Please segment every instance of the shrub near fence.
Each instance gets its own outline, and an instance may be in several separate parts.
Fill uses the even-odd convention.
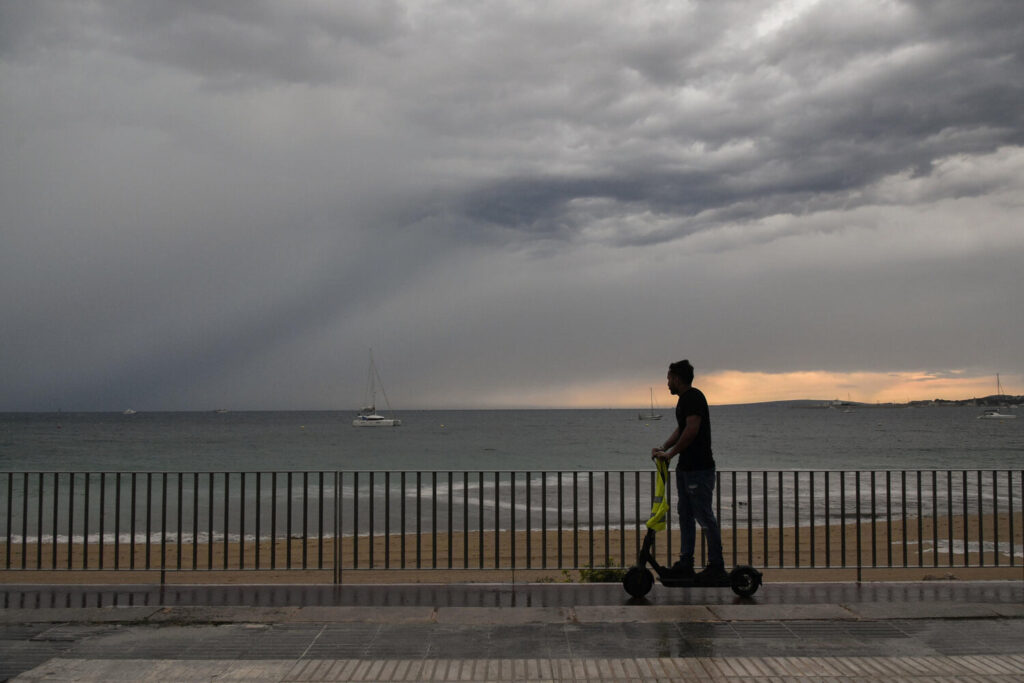
[[[150,571],[171,572],[327,571],[337,583],[347,571],[428,569],[489,570],[571,570],[631,566],[641,543],[654,487],[654,472],[623,471],[525,472],[459,472],[302,471],[291,472],[0,472],[0,574],[25,571]],[[727,564],[748,564],[768,569],[857,569],[900,569],[1012,568],[1024,566],[1023,512],[1024,474],[1020,470],[800,471],[720,471],[715,496]],[[669,533],[659,534],[656,551],[659,560],[670,564],[678,550],[670,522]]]

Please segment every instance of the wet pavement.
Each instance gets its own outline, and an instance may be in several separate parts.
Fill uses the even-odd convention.
[[[0,680],[254,680],[674,680],[695,679],[776,680],[1024,680],[1024,581],[899,583],[767,584],[751,599],[740,599],[727,589],[669,589],[657,585],[644,601],[631,600],[617,584],[310,586],[0,586]]]
[[[568,607],[582,605],[772,605],[864,603],[947,603],[1024,604],[1024,574],[1021,581],[960,581],[839,583],[768,583],[749,599],[740,598],[727,588],[666,588],[657,583],[643,600],[632,600],[619,583],[459,584],[315,585],[23,585],[0,584],[0,608],[73,608],[141,606],[240,606],[261,607],[284,606],[364,606],[387,607],[412,606],[451,607]]]

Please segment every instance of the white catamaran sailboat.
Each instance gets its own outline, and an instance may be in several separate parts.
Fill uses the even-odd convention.
[[[369,370],[366,391],[364,398],[364,404],[353,421],[353,427],[393,427],[401,425],[401,421],[393,417],[386,417],[377,413],[375,402],[377,385],[379,384],[389,413],[392,411],[374,362],[371,349]]]
[[[650,388],[651,404],[650,413],[646,415],[642,413],[638,414],[638,420],[659,420],[662,418],[662,414],[657,414],[654,412],[653,393],[653,387]]]

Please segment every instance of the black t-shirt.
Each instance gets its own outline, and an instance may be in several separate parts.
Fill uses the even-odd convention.
[[[701,391],[692,387],[679,396],[675,412],[680,434],[686,428],[686,418],[691,415],[696,415],[701,417],[700,428],[696,437],[679,457],[677,468],[684,471],[707,470],[716,468],[712,454],[711,439],[711,427],[708,404],[705,397]]]

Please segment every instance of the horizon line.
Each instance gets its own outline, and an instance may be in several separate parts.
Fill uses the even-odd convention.
[[[132,409],[132,414],[125,414],[124,409],[63,409],[49,410],[27,409],[0,410],[0,414],[39,414],[43,415],[74,414],[112,414],[130,417],[134,414],[149,413],[173,413],[220,414],[233,413],[286,412],[357,413],[359,408],[200,408]],[[809,404],[827,407],[834,405],[851,406],[878,407],[938,404],[969,404],[973,402],[997,399],[1024,400],[1024,395],[992,394],[993,395],[956,399],[934,398],[901,402],[881,401],[874,402],[816,398],[784,399],[738,403],[708,403],[712,407],[735,407],[780,404]],[[465,411],[538,411],[542,410],[559,411],[593,410],[624,411],[633,412],[650,408],[643,406],[580,406],[560,407],[537,405],[531,406],[479,407],[410,407],[387,411],[394,414],[405,411],[424,412]],[[671,412],[674,407],[668,406],[663,412]]]

